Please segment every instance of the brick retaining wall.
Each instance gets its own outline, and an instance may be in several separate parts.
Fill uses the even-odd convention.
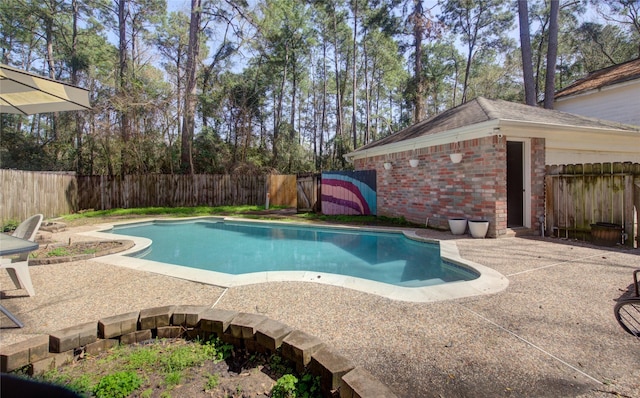
[[[350,360],[333,351],[320,340],[300,330],[296,330],[262,315],[215,309],[205,306],[188,305],[156,307],[109,317],[56,331],[48,335],[37,336],[15,344],[3,347],[0,356],[1,372],[9,372],[27,367],[28,374],[39,374],[69,362],[83,352],[93,355],[121,344],[131,344],[155,338],[196,338],[207,339],[213,335],[225,342],[252,352],[271,353],[280,348],[283,357],[293,362],[300,373],[307,370],[312,374],[320,377],[320,386],[323,396],[330,397],[338,389],[341,398],[374,397],[396,397],[387,387],[365,370],[352,364]]]

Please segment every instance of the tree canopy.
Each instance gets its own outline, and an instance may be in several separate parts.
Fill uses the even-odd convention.
[[[639,57],[640,29],[638,1],[556,0],[557,18],[551,18],[551,0],[508,1],[500,0],[313,0],[304,2],[293,0],[192,0],[184,9],[176,8],[177,2],[160,0],[3,0],[0,4],[0,62],[87,88],[91,93],[92,111],[27,116],[0,114],[0,167],[30,170],[73,170],[82,175],[142,173],[295,173],[350,168],[343,155],[356,148],[479,96],[525,102],[525,86],[530,106],[549,99],[549,86],[560,89],[591,71]]]

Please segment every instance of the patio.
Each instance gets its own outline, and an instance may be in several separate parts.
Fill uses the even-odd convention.
[[[465,237],[455,240],[462,257],[497,270],[510,280],[509,288],[497,294],[430,303],[407,303],[333,286],[298,282],[280,282],[234,287],[227,289],[100,263],[100,259],[30,267],[36,296],[28,297],[13,287],[7,274],[1,273],[2,304],[24,322],[25,328],[17,329],[5,316],[0,319],[0,344],[5,345],[81,323],[141,309],[172,304],[197,304],[238,311],[262,314],[318,337],[358,365],[363,366],[401,397],[510,396],[556,397],[561,396],[608,397],[615,393],[630,397],[640,397],[640,341],[622,331],[612,315],[615,302],[631,285],[632,271],[640,265],[639,250],[609,249],[557,239],[511,238],[478,240]],[[93,228],[85,225],[54,234],[55,240],[87,239],[76,234]],[[418,229],[420,235],[441,239],[454,239],[449,233]]]

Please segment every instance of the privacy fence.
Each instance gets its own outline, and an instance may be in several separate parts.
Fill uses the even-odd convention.
[[[241,205],[251,205],[264,204],[266,199],[266,186],[268,176],[264,175],[257,176],[237,175],[188,175],[151,174],[147,175],[103,176],[88,176],[78,177],[78,203],[79,209],[86,209],[105,210],[117,208],[154,207],[183,207],[206,206]],[[279,199],[277,191],[272,203],[277,204]]]
[[[3,226],[9,220],[21,221],[34,214],[42,213],[47,217],[71,213],[78,210],[78,193],[77,180],[74,174],[66,173],[33,172],[25,171],[0,169],[0,220]]]
[[[630,246],[638,247],[638,213],[640,209],[640,164],[628,163],[604,163],[600,164],[591,164],[548,166],[546,172],[546,232],[555,236],[591,240],[593,229],[605,224],[618,227],[625,233],[618,235],[619,240]]]
[[[264,205],[269,192],[271,206],[297,207],[296,175],[162,175],[92,176],[77,177],[71,173],[52,173],[21,171],[0,169],[0,226],[11,220],[23,220],[32,214],[41,213],[47,218],[89,209],[106,210],[117,208],[151,207],[160,206],[178,207],[238,205]]]

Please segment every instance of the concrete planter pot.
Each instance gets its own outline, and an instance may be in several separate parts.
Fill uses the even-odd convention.
[[[463,218],[450,218],[448,221],[450,230],[453,235],[461,235],[465,233],[466,232],[467,224],[467,219]]]
[[[470,233],[473,238],[485,238],[488,230],[489,225],[489,221],[483,220],[469,220],[468,223]]]

